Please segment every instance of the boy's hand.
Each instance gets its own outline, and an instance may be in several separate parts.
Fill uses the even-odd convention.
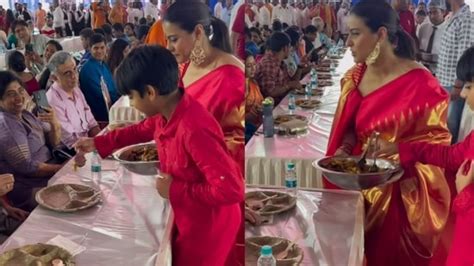
[[[455,180],[457,192],[459,193],[467,186],[472,183],[473,183],[473,172],[474,162],[470,160],[466,160],[461,166],[458,171],[456,177],[456,182]]]
[[[171,175],[165,173],[161,173],[159,177],[157,178],[156,183],[156,188],[159,194],[164,198],[169,199],[169,194],[171,183],[173,179]]]

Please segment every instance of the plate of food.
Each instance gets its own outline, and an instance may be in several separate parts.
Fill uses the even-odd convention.
[[[295,104],[300,107],[304,109],[313,109],[319,106],[322,103],[318,100],[312,99],[299,99],[295,101]]]
[[[283,136],[297,136],[306,133],[308,129],[308,119],[304,116],[293,114],[287,114],[281,115],[276,116],[274,121],[275,127],[275,131],[278,135]]]
[[[321,96],[325,93],[324,92],[321,88],[315,88],[317,89],[312,89],[312,96]],[[301,95],[306,95],[305,86],[309,86],[307,85],[304,86],[304,87],[300,89],[296,89],[295,92],[296,94]],[[318,84],[319,86],[319,83]]]
[[[267,216],[277,214],[288,211],[296,206],[297,199],[289,194],[275,191],[253,191],[251,192],[247,192],[245,196],[245,204],[246,206],[260,215]]]
[[[253,237],[246,238],[245,243],[246,259],[245,265],[257,265],[258,258],[259,258],[262,246],[267,245],[272,247],[272,253],[276,260],[276,266],[282,266],[286,265],[290,266],[298,265],[302,262],[304,254],[303,250],[295,243],[287,239],[279,237],[265,236],[257,236]]]
[[[331,80],[319,79],[318,82],[318,87],[326,87],[334,85],[333,81]]]
[[[377,158],[374,166],[374,159],[366,159],[366,164],[361,167],[358,164],[359,156],[351,156],[345,157],[329,156],[313,162],[314,167],[322,171],[322,173],[328,181],[342,188],[352,190],[362,190],[386,184],[389,181],[394,182],[393,177],[403,175],[403,171],[399,165],[389,160]]]
[[[332,75],[329,73],[318,73],[318,80],[328,80],[332,79]]]
[[[145,143],[128,146],[121,149],[117,151],[113,154],[113,158],[118,161],[128,170],[134,173],[142,175],[154,175],[158,174],[158,166],[159,160],[156,145],[153,141],[150,143]]]
[[[308,121],[308,120],[305,116],[294,114],[284,114],[280,115],[277,115],[274,120],[274,124],[277,125],[294,120],[299,120],[307,123]]]
[[[319,72],[325,72],[329,73],[330,71],[330,66],[328,67],[322,66],[318,66],[317,68],[316,66],[316,71]]]
[[[21,266],[25,265],[44,266],[58,265],[69,266],[76,266],[73,256],[69,252],[62,248],[58,246],[46,244],[38,243],[39,244],[26,245],[19,248],[14,249],[7,251],[0,255],[0,265],[7,266]]]
[[[45,187],[37,192],[35,198],[39,205],[48,209],[59,212],[74,212],[92,207],[100,202],[102,198],[100,192],[94,188],[85,185],[75,184],[57,184],[51,186]]]

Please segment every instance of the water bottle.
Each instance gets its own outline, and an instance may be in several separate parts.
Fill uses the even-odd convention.
[[[272,247],[267,245],[263,245],[261,249],[261,254],[259,258],[258,257],[257,265],[260,266],[276,266],[276,260],[272,253]]]
[[[274,103],[272,98],[271,97],[267,97],[263,102],[263,129],[264,137],[273,137],[274,135],[274,126],[273,109]]]
[[[294,114],[294,113],[296,109],[296,102],[294,94],[291,92],[290,91],[289,98],[288,108],[289,110],[289,114]]]
[[[297,191],[297,180],[296,173],[295,164],[291,162],[290,162],[286,164],[285,182],[286,192],[292,196],[296,197]]]
[[[94,151],[92,155],[91,164],[92,181],[95,182],[97,182],[101,180],[101,159],[97,152],[98,151]]]

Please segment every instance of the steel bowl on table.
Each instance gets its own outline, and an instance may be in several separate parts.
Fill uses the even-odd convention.
[[[148,143],[137,144],[125,147],[113,153],[113,158],[116,160],[128,170],[131,172],[141,175],[157,175],[159,172],[158,167],[159,169],[159,159],[155,160],[145,161],[134,161],[129,159],[134,151],[137,151],[145,149],[156,149],[156,145],[153,141]]]
[[[313,167],[314,167],[322,171],[322,175],[331,183],[341,188],[349,190],[363,190],[393,182],[395,181],[394,178],[399,178],[403,175],[403,171],[399,165],[389,160],[378,158],[376,160],[376,165],[380,171],[367,173],[358,173],[360,174],[333,170],[328,168],[329,164],[334,160],[345,160],[357,162],[360,157],[358,156],[341,157],[333,156],[329,156],[313,162]],[[373,159],[366,159],[366,165],[372,165],[374,161]]]

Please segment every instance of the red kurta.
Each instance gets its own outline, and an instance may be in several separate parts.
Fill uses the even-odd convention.
[[[192,265],[213,266],[223,266],[233,248],[242,217],[239,203],[243,201],[244,189],[244,184],[242,175],[226,148],[222,131],[215,119],[199,104],[185,93],[168,123],[161,115],[153,116],[136,125],[112,132],[95,138],[95,143],[98,151],[102,157],[109,155],[114,149],[137,143],[155,140],[160,160],[160,171],[169,174],[173,177],[170,190],[170,202],[174,212],[174,230],[172,242],[173,265],[186,266]]]
[[[466,159],[474,159],[474,132],[466,137],[464,141],[452,146],[435,145],[422,142],[406,143],[399,143],[400,160],[403,166],[412,165],[416,162],[435,165],[444,168],[450,173],[455,173]],[[456,221],[453,240],[446,265],[449,266],[469,266],[474,265],[474,230],[474,184],[471,184],[458,194],[453,203],[452,209],[456,216]]]

